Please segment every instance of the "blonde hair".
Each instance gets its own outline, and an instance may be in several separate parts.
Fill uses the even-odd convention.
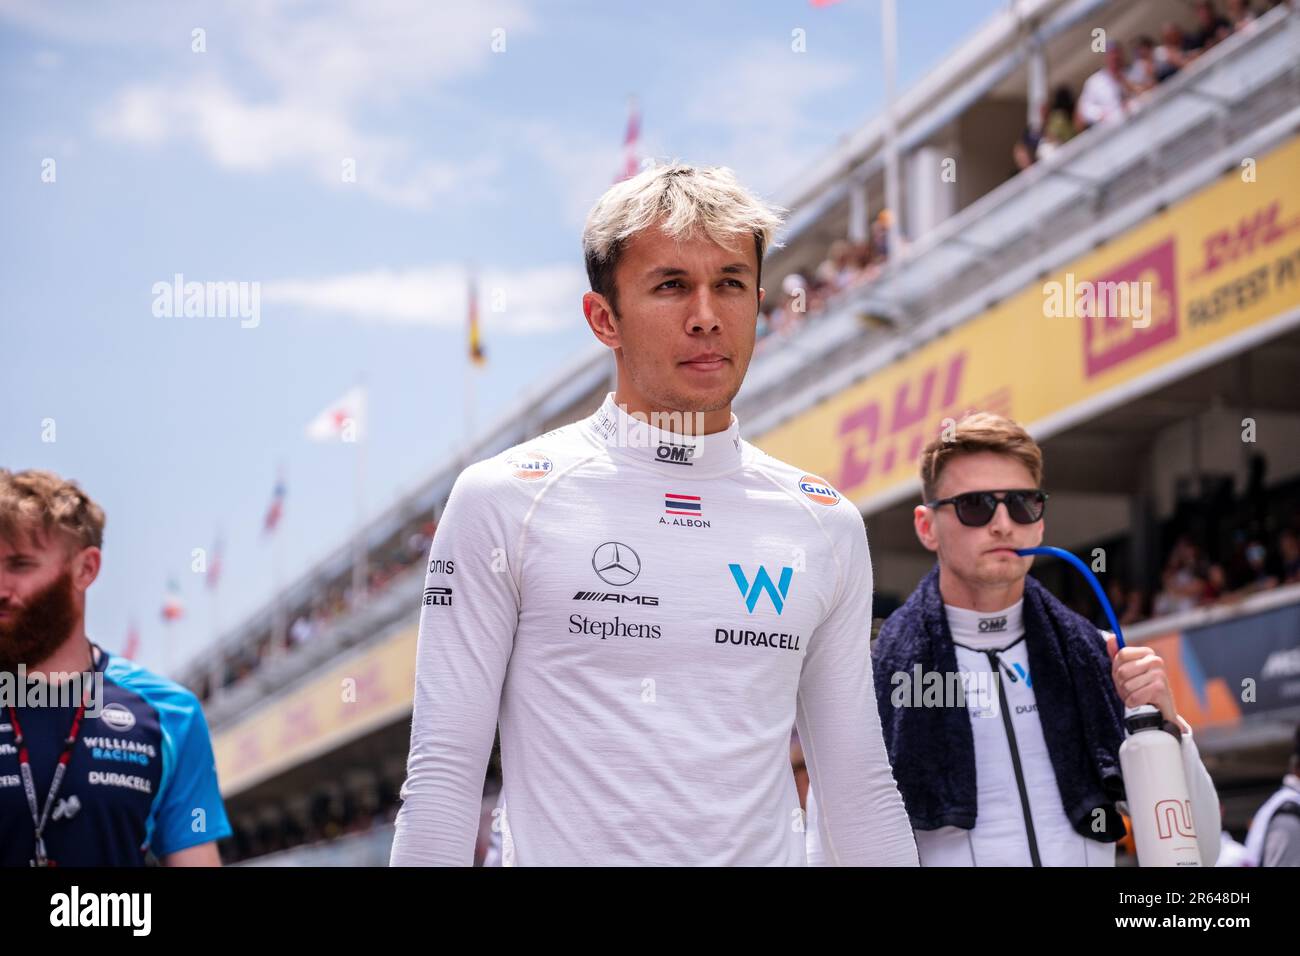
[[[1023,464],[1031,474],[1036,487],[1041,487],[1044,473],[1042,449],[1021,425],[1007,418],[987,412],[976,412],[966,416],[956,423],[950,437],[946,431],[924,447],[920,457],[920,474],[925,502],[934,500],[942,471],[947,464],[959,455],[986,452],[1008,455]]]
[[[582,238],[584,257],[592,290],[606,297],[617,314],[617,304],[614,274],[623,250],[633,236],[657,225],[670,238],[677,240],[697,237],[702,234],[724,248],[733,248],[738,236],[752,235],[757,255],[758,273],[755,281],[761,281],[761,268],[765,250],[783,245],[774,238],[787,210],[760,200],[739,183],[728,167],[697,167],[676,161],[651,167],[611,187],[600,198],[587,216]]]
[[[15,473],[0,468],[0,538],[15,542],[24,536],[35,538],[37,529],[47,536],[56,529],[67,534],[81,547],[102,547],[103,533],[106,519],[103,509],[86,495],[74,481],[64,479],[52,472],[43,470],[28,470]]]

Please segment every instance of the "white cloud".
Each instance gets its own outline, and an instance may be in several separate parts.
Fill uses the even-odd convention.
[[[208,76],[181,87],[135,86],[122,90],[99,118],[97,128],[102,134],[123,141],[153,146],[174,140],[196,142],[218,166],[236,171],[265,172],[280,168],[302,169],[323,185],[340,188],[357,188],[386,201],[421,208],[440,198],[476,199],[492,193],[491,182],[499,170],[500,160],[489,155],[458,163],[417,158],[413,149],[400,137],[361,133],[347,118],[317,102],[283,100],[254,104],[243,101],[219,79]],[[356,185],[343,179],[344,160],[352,161]]]
[[[197,10],[124,4],[112,8],[73,6],[54,0],[35,9],[12,0],[0,0],[0,16],[39,34],[73,43],[136,49],[139,61],[154,65],[154,74],[116,91],[96,111],[95,128],[111,138],[154,149],[170,142],[193,142],[221,168],[249,173],[299,169],[326,186],[344,186],[341,165],[344,156],[357,160],[356,187],[382,201],[423,208],[437,200],[479,198],[489,194],[500,165],[492,155],[429,157],[407,134],[373,131],[405,101],[417,97],[424,113],[455,83],[492,68],[492,40],[503,30],[507,46],[536,29],[532,15],[519,0],[458,4],[428,3],[423,0],[367,0],[363,3],[266,3],[261,0],[238,0]],[[191,30],[204,29],[205,52],[191,50]]]
[[[289,98],[307,98],[348,107],[392,102],[411,91],[435,93],[449,83],[487,69],[494,56],[491,46],[494,30],[502,30],[508,44],[536,28],[528,7],[516,0],[499,0],[489,3],[441,3],[424,0],[367,0],[363,3],[271,5],[261,0],[238,0],[239,51],[256,72]]]
[[[365,322],[462,326],[468,315],[468,287],[465,267],[458,264],[441,264],[434,267],[401,269],[379,268],[368,271],[311,279],[283,279],[262,282],[261,295],[265,302],[299,307],[308,311],[336,313]],[[480,320],[486,336],[496,329],[517,334],[546,334],[582,323],[581,298],[588,288],[585,270],[567,264],[520,270],[481,269],[478,279]]]

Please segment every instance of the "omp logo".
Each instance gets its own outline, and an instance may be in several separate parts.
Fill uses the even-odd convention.
[[[995,618],[980,619],[978,626],[978,630],[982,633],[991,632],[998,632],[1005,631],[1007,624],[1007,618],[1004,616]]]
[[[832,506],[838,503],[840,499],[840,494],[819,476],[805,474],[800,479],[798,485],[807,498],[815,503],[827,506]]]
[[[656,449],[656,458],[663,462],[690,466],[694,464],[692,459],[696,450],[696,446],[670,443],[660,443]]]
[[[730,564],[729,568],[736,584],[744,600],[749,613],[753,613],[761,595],[767,593],[778,615],[782,614],[792,578],[793,568],[783,567],[780,572],[779,582],[774,583],[766,568],[761,565],[752,583],[748,581],[745,572],[739,564]]]

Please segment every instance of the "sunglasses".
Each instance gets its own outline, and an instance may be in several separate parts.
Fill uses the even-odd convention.
[[[1032,524],[1042,519],[1048,494],[1038,489],[1000,490],[971,492],[947,498],[939,499],[925,503],[927,507],[933,508],[952,503],[957,518],[964,526],[981,527],[988,524],[994,516],[999,502],[1005,502],[1009,517],[1018,524]]]

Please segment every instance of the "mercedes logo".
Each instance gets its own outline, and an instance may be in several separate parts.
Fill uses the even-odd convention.
[[[607,542],[596,549],[593,555],[593,568],[599,577],[608,584],[614,586],[625,586],[636,579],[641,569],[640,559],[634,550],[625,544],[618,542]]]

